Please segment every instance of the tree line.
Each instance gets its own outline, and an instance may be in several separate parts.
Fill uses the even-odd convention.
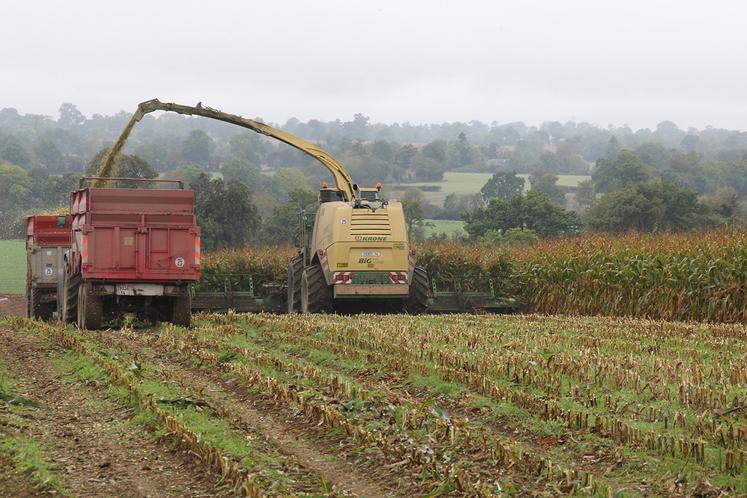
[[[446,171],[487,172],[495,174],[480,194],[447,196],[443,205],[431,205],[423,200],[420,189],[409,189],[403,197],[416,233],[424,218],[465,219],[470,238],[496,238],[512,231],[548,236],[581,230],[682,229],[740,220],[747,191],[747,133],[712,128],[680,130],[674,123],[663,121],[654,129],[633,130],[625,126],[601,128],[585,123],[546,122],[538,126],[513,123],[380,124],[358,113],[349,121],[288,120],[281,128],[321,144],[340,160],[361,185],[384,181],[385,189],[406,188],[410,182],[438,182]],[[216,247],[252,241],[275,243],[291,240],[290,224],[294,226],[297,209],[314,209],[315,190],[329,176],[314,160],[283,144],[223,123],[177,115],[146,116],[134,132],[120,166],[120,174],[150,178],[158,176],[183,180],[198,192],[198,211],[208,229],[207,245]],[[63,207],[82,172],[94,173],[96,164],[130,117],[125,111],[111,116],[85,116],[72,104],[61,105],[58,118],[20,113],[11,107],[0,111],[0,237],[17,237],[20,233],[24,214]],[[591,179],[570,190],[557,184],[561,174],[591,174]],[[215,213],[222,204],[243,208],[242,215],[221,220]],[[556,209],[565,229],[550,229],[535,222],[539,218],[552,221]],[[529,174],[530,192],[514,172]],[[238,220],[245,220],[239,230],[219,228]],[[490,220],[522,220],[487,226],[480,217]]]

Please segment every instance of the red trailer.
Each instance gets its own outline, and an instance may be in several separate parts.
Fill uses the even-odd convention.
[[[32,318],[51,319],[57,307],[57,294],[58,272],[64,268],[63,259],[64,254],[70,246],[70,238],[71,216],[41,215],[27,216],[26,223],[27,277],[26,284],[27,316]]]
[[[200,231],[194,214],[195,198],[193,191],[183,189],[182,183],[174,180],[146,180],[175,186],[179,189],[123,188],[83,188],[84,182],[95,178],[82,178],[80,188],[71,194],[72,244],[66,256],[65,278],[58,284],[65,297],[61,301],[60,315],[66,323],[76,323],[82,328],[99,328],[104,320],[132,312],[143,317],[188,326],[191,320],[191,300],[188,285],[200,279]],[[112,179],[132,181],[137,179]]]

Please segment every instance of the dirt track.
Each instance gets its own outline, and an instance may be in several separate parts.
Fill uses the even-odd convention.
[[[63,380],[57,360],[62,353],[40,337],[2,328],[0,332],[0,358],[16,383],[15,389],[18,394],[42,404],[33,414],[33,420],[24,435],[32,438],[45,448],[47,457],[53,464],[65,488],[73,492],[75,496],[216,496],[227,495],[226,491],[215,487],[214,478],[195,466],[187,456],[174,450],[164,443],[155,443],[145,431],[130,421],[131,414],[128,410],[104,397],[101,389]],[[37,496],[41,491],[25,488],[24,480],[14,479],[11,490],[14,496]],[[7,467],[0,470],[0,476],[6,475]]]
[[[0,294],[0,316],[6,315],[15,316],[25,316],[26,312],[26,301],[25,296],[17,294]]]

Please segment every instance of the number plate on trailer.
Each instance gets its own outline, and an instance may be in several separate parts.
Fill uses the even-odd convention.
[[[381,255],[380,251],[362,251],[361,254],[361,256],[366,257],[380,257]]]
[[[164,295],[164,286],[160,284],[116,284],[116,294],[124,296],[159,296]]]

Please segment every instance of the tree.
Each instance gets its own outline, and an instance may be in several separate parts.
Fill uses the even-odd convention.
[[[739,213],[739,197],[736,190],[732,187],[722,187],[703,199],[704,204],[710,208],[715,213],[726,221],[734,221]]]
[[[417,181],[433,181],[438,182],[443,180],[443,176],[445,172],[445,165],[422,155],[417,155],[412,163],[412,170]]]
[[[41,140],[34,149],[34,152],[39,162],[50,171],[58,171],[63,168],[64,156],[54,142],[47,140]]]
[[[390,167],[388,163],[367,153],[359,154],[352,153],[343,155],[343,161],[351,176],[362,186],[373,186],[378,181],[384,181],[389,177],[390,171]]]
[[[0,162],[0,218],[10,217],[6,214],[15,210],[27,204],[30,199],[30,195],[31,179],[26,171],[21,167],[7,163]]]
[[[135,155],[143,159],[153,166],[158,171],[163,171],[169,167],[168,164],[169,152],[162,144],[153,142],[147,142],[139,145],[135,150]]]
[[[381,140],[376,140],[371,147],[371,154],[376,158],[387,163],[392,163],[394,160],[394,149],[391,143],[387,141]]]
[[[442,164],[445,164],[447,160],[448,147],[446,141],[442,140],[434,140],[426,145],[422,150],[423,156],[438,162]]]
[[[596,190],[593,181],[588,179],[578,183],[576,194],[576,203],[583,208],[587,208],[587,209],[593,205],[596,198]]]
[[[205,173],[199,175],[192,185],[195,195],[197,221],[202,231],[201,240],[206,249],[212,250],[228,247],[236,247],[244,245],[254,238],[261,223],[256,207],[253,202],[251,189],[239,181],[225,181],[221,179],[209,179]]]
[[[395,163],[399,168],[404,169],[410,169],[413,159],[417,156],[418,151],[415,147],[409,144],[405,144],[395,153]]]
[[[241,159],[253,164],[263,164],[266,154],[266,145],[262,139],[255,132],[247,132],[232,136],[229,141],[231,153],[237,158]]]
[[[86,118],[73,103],[63,103],[59,109],[59,118],[57,122],[61,127],[68,128],[82,125],[86,122]]]
[[[288,193],[289,201],[274,208],[272,213],[266,220],[262,229],[261,239],[264,243],[273,244],[291,244],[295,242],[299,223],[299,212],[305,211],[309,221],[313,220],[318,206],[318,198],[316,193],[305,189],[300,188],[292,190]]]
[[[120,154],[115,161],[114,168],[111,175],[115,177],[136,178],[158,178],[158,172],[153,169],[148,162],[135,155]],[[96,176],[99,171],[107,153],[109,152],[109,148],[103,148],[89,161],[85,172],[86,176]],[[128,188],[145,186],[149,184],[142,182],[136,182],[122,181],[118,186]]]
[[[33,207],[41,209],[51,207],[55,207],[68,206],[70,192],[77,188],[78,181],[80,177],[79,173],[71,172],[58,175],[50,175],[45,168],[38,168],[30,171],[30,175],[32,180],[31,191],[31,196],[35,201]]]
[[[565,195],[562,189],[559,188],[557,184],[558,180],[558,176],[548,173],[539,175],[533,173],[530,180],[531,190],[544,193],[550,200],[559,205],[563,205],[565,202]]]
[[[481,194],[485,200],[495,199],[508,200],[518,195],[522,194],[525,184],[525,178],[518,176],[515,171],[512,172],[496,172],[481,189]]]
[[[620,152],[620,146],[617,138],[613,135],[608,142],[605,153],[604,158],[609,160],[613,160],[617,157]]]
[[[524,140],[520,140],[516,144],[507,161],[507,166],[510,168],[520,172],[533,172],[539,163],[542,152],[542,145]]]
[[[353,118],[353,121],[348,121],[343,124],[343,130],[346,137],[353,139],[365,139],[367,136],[369,118],[360,113],[356,113]]]
[[[626,150],[621,152],[614,160],[599,159],[592,174],[592,178],[599,192],[609,192],[622,189],[634,184],[645,182],[651,179],[651,172],[648,166],[632,152]]]
[[[421,190],[416,188],[408,188],[402,199],[402,203],[405,219],[407,226],[408,232],[413,239],[421,241],[424,237],[424,207],[425,201]]]
[[[262,175],[261,170],[256,166],[242,159],[231,159],[224,164],[221,170],[222,171],[224,180],[228,181],[233,180],[239,181],[256,190],[260,189],[265,185],[270,182],[268,177]]]
[[[490,230],[497,230],[502,233],[512,228],[527,229],[533,230],[542,237],[554,236],[577,231],[579,224],[578,218],[573,212],[565,210],[553,204],[544,193],[537,191],[530,191],[524,196],[515,196],[509,200],[492,199],[485,208],[478,208],[463,215],[465,222],[465,229],[472,238],[476,240],[483,236]]]
[[[443,219],[458,220],[462,219],[462,214],[484,206],[483,196],[480,194],[461,194],[451,193],[446,196],[443,207],[439,217]]]
[[[586,224],[592,231],[621,232],[632,230],[643,231],[670,230],[685,230],[698,228],[714,224],[718,219],[708,207],[698,201],[696,193],[680,186],[666,182],[631,185],[623,190],[606,194],[587,212]]]
[[[695,135],[687,134],[682,140],[680,144],[681,148],[686,151],[691,152],[695,151],[698,146],[700,141],[699,136]]]
[[[273,193],[275,193],[277,198],[284,199],[289,195],[289,193],[299,189],[305,190],[309,190],[310,185],[308,180],[302,171],[296,168],[279,168],[276,172],[271,181],[272,189]]]
[[[184,141],[182,145],[182,157],[188,162],[206,166],[209,164],[209,160],[215,147],[213,140],[203,130],[192,130],[188,136]]]
[[[191,186],[204,171],[199,166],[191,164],[183,165],[174,170],[168,172],[164,174],[164,178],[170,179],[181,180],[186,186]]]
[[[468,166],[475,162],[475,151],[471,146],[464,132],[460,132],[454,146],[454,156],[453,160],[455,165],[458,167]]]
[[[21,143],[14,136],[10,135],[3,138],[5,139],[0,138],[0,161],[4,161],[13,164],[27,168],[31,165],[31,159],[29,154]]]

